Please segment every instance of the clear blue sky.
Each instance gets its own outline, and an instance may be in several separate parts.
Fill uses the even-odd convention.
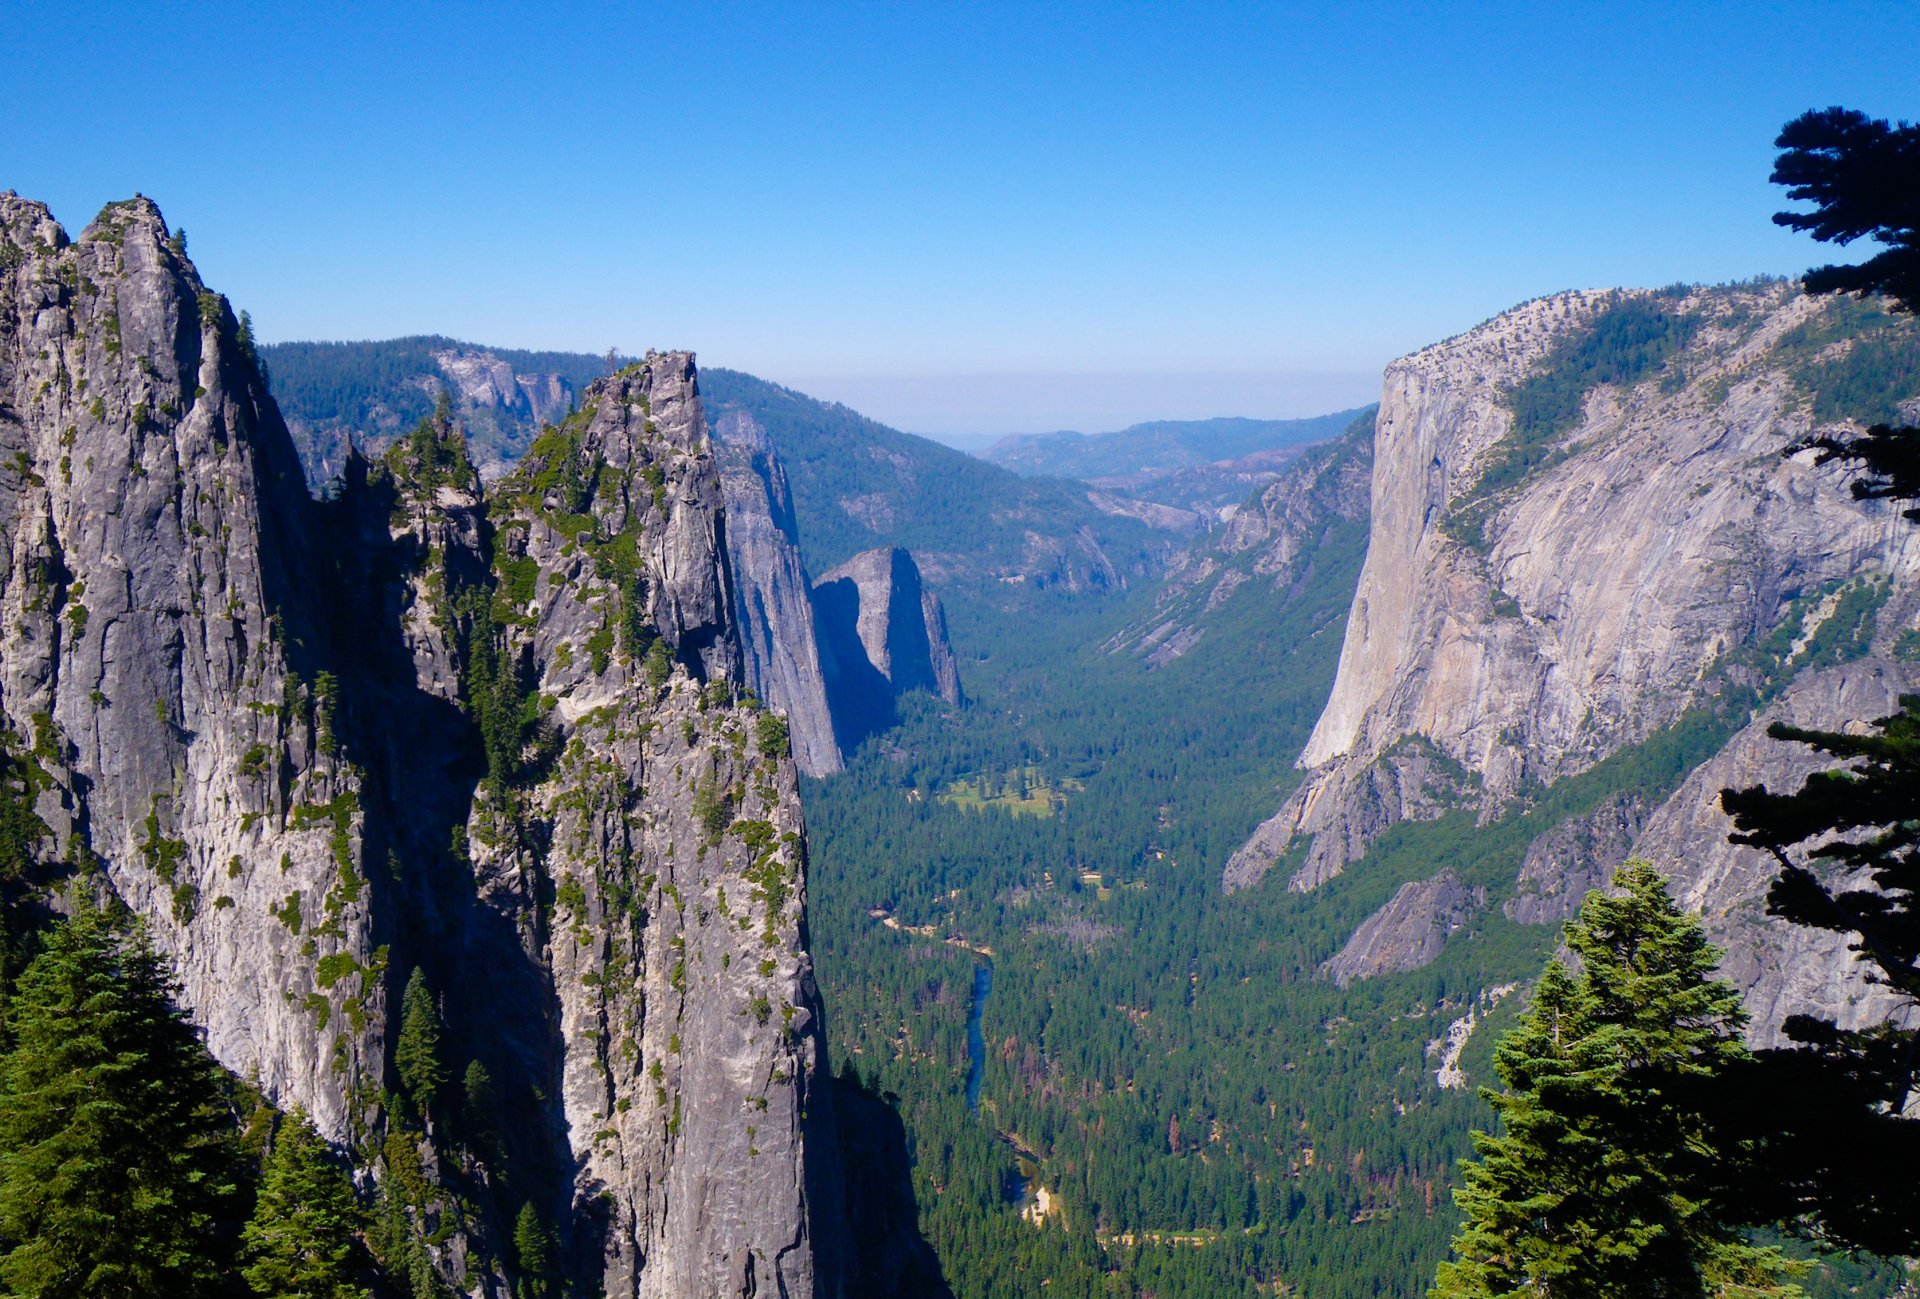
[[[440,332],[501,345],[597,350],[679,346],[936,434],[1115,425],[1150,417],[1304,414],[1370,399],[1383,362],[1543,291],[1799,272],[1822,251],[1768,224],[1781,196],[1766,183],[1777,127],[1805,108],[1841,103],[1888,117],[1920,117],[1920,4],[1007,5],[213,5],[23,3],[9,6],[0,185],[43,200],[76,232],[103,202],[142,190],[187,230],[201,270],[274,340]]]

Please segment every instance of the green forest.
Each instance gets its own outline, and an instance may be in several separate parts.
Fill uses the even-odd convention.
[[[1309,895],[1287,891],[1283,868],[1250,892],[1222,895],[1218,868],[1296,777],[1290,767],[1329,690],[1365,540],[1361,527],[1332,529],[1290,599],[1244,587],[1214,615],[1208,649],[1151,672],[1130,656],[1101,653],[1095,629],[1139,616],[1124,600],[1057,621],[1042,639],[1011,618],[992,652],[968,663],[969,708],[951,712],[929,698],[912,699],[902,727],[865,748],[847,773],[805,788],[813,852],[810,912],[836,1067],[897,1100],[910,1136],[922,1222],[960,1296],[1048,1294],[1254,1296],[1282,1282],[1305,1294],[1423,1295],[1457,1222],[1449,1190],[1487,1108],[1472,1090],[1437,1090],[1430,1046],[1471,1009],[1483,1016],[1460,1062],[1473,1083],[1490,1082],[1492,1044],[1525,1005],[1524,993],[1487,1006],[1482,989],[1530,984],[1559,937],[1554,927],[1517,925],[1500,914],[1527,844],[1541,832],[1626,790],[1662,798],[1796,670],[1860,652],[1884,588],[1860,586],[1796,655],[1797,613],[1762,649],[1723,665],[1722,701],[1483,827],[1466,811],[1388,831],[1365,862]],[[1314,972],[1395,888],[1448,866],[1493,900],[1432,967],[1339,987]],[[1001,788],[1045,785],[1059,797],[1051,817],[950,796],[984,774]],[[974,970],[988,960],[993,973],[979,1021],[986,1049],[977,1114],[966,1103]],[[1021,1216],[1042,1186],[1054,1211],[1038,1223]]]

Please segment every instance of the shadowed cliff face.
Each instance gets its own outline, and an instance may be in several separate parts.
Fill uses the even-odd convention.
[[[1913,617],[1916,546],[1893,510],[1851,500],[1843,473],[1779,453],[1817,425],[1818,392],[1837,367],[1869,355],[1864,336],[1859,311],[1781,285],[1663,295],[1579,293],[1538,300],[1387,368],[1377,429],[1368,557],[1349,618],[1337,683],[1300,761],[1306,779],[1226,866],[1227,889],[1249,887],[1284,859],[1293,889],[1311,889],[1359,861],[1387,828],[1464,809],[1486,824],[1529,804],[1543,790],[1689,725],[1739,733],[1749,708],[1834,659],[1886,652]],[[1789,976],[1757,953],[1778,939],[1756,928],[1768,867],[1751,854],[1696,880],[1729,827],[1699,780],[1664,786],[1653,809],[1624,793],[1545,835],[1529,855],[1506,913],[1525,922],[1557,920],[1632,847],[1651,855],[1706,913],[1760,1016],[1759,1035],[1813,983],[1842,998],[1854,983],[1844,954],[1804,952],[1816,972]],[[1408,920],[1413,894],[1369,922],[1336,972],[1347,977],[1420,963],[1434,926],[1453,924],[1459,899],[1430,880],[1427,920]],[[1852,718],[1837,694],[1791,688],[1814,725]],[[1640,329],[1623,360],[1605,349],[1625,319]],[[1882,657],[1874,671],[1904,681],[1911,669]],[[1406,952],[1381,948],[1397,932]]]
[[[509,1292],[505,1241],[525,1201],[554,1228],[572,1284],[608,1295],[841,1294],[850,1194],[824,1075],[820,1011],[805,940],[805,838],[785,734],[736,690],[744,667],[720,488],[689,354],[654,355],[589,388],[579,411],[536,442],[518,471],[486,490],[453,429],[424,425],[375,463],[351,459],[334,499],[315,503],[234,313],[202,285],[151,202],[112,205],[73,243],[43,208],[0,194],[0,704],[10,746],[46,771],[37,809],[53,831],[46,856],[116,892],[146,919],[216,1057],[352,1150],[445,1277],[490,1297]],[[400,988],[417,967],[445,1024],[449,1091],[414,1097],[390,1068]],[[483,1102],[457,1094],[470,1061],[491,1079]]]
[[[748,685],[786,716],[792,734],[795,759],[803,771],[817,777],[841,771],[842,755],[834,734],[809,583],[799,549],[799,533],[785,470],[760,424],[748,412],[735,410],[723,415],[715,425],[715,452],[720,465],[728,519],[727,535]]]
[[[955,706],[963,700],[941,602],[924,586],[912,554],[901,548],[866,551],[826,574],[814,587],[813,599],[836,734],[843,751],[894,724],[896,696],[915,689],[929,690]]]

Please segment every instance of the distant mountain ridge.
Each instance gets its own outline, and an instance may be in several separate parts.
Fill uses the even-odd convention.
[[[1026,476],[1049,475],[1090,481],[1134,477],[1155,477],[1188,467],[1242,459],[1256,453],[1298,447],[1339,436],[1360,412],[1361,407],[1309,418],[1279,420],[1230,417],[1183,421],[1163,420],[1140,423],[1118,431],[1090,434],[1073,431],[1010,435],[982,451],[981,458]]]
[[[524,455],[542,424],[562,420],[589,383],[611,372],[608,356],[489,347],[437,334],[374,341],[291,342],[263,345],[258,350],[268,368],[270,385],[299,446],[310,485],[317,489],[341,471],[349,438],[375,452],[430,414],[441,390],[447,390],[467,431],[469,448],[484,478],[495,478]],[[614,356],[616,366],[633,358]]]
[[[1083,483],[1020,475],[932,440],[890,428],[837,403],[826,402],[741,372],[715,368],[701,371],[699,385],[718,426],[728,410],[751,415],[791,473],[794,510],[808,522],[798,539],[808,571],[821,574],[877,547],[907,547],[930,584],[1004,602],[1014,591],[1117,592],[1155,577],[1174,550],[1212,521],[1177,502],[1142,503],[1123,491],[1090,492]],[[385,341],[280,343],[260,348],[313,490],[322,492],[345,463],[349,440],[375,455],[429,414],[442,390],[447,392],[483,480],[499,477],[523,457],[543,424],[561,419],[590,381],[608,372],[607,356],[494,348],[434,334]]]

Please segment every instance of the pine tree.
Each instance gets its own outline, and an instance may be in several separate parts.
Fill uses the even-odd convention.
[[[1779,149],[1771,180],[1787,188],[1790,199],[1813,203],[1812,210],[1775,213],[1774,223],[1844,246],[1864,237],[1887,246],[1887,250],[1856,264],[1819,266],[1802,277],[1807,292],[1876,295],[1893,311],[1920,314],[1920,125],[1871,119],[1861,112],[1836,107],[1806,113],[1785,125],[1775,143]],[[1877,423],[1860,435],[1815,434],[1793,445],[1788,454],[1814,448],[1820,465],[1835,460],[1859,466],[1866,473],[1851,486],[1856,499],[1920,500],[1920,427]],[[1906,518],[1920,521],[1920,506],[1906,509]]]
[[[1496,1048],[1496,1068],[1505,1090],[1483,1092],[1504,1123],[1501,1134],[1474,1133],[1477,1159],[1467,1162],[1457,1200],[1466,1218],[1432,1293],[1437,1299],[1469,1299],[1514,1294],[1617,1296],[1782,1295],[1796,1293],[1778,1254],[1750,1246],[1728,1220],[1719,1196],[1733,1155],[1715,1148],[1701,1087],[1748,1058],[1739,1035],[1745,1017],[1733,988],[1712,976],[1717,956],[1697,921],[1678,909],[1650,864],[1631,860],[1613,878],[1618,896],[1592,893],[1565,936],[1580,965],[1577,974],[1556,959],[1544,971],[1528,1015]]]
[[[254,1294],[274,1299],[366,1299],[369,1293],[359,1280],[366,1263],[358,1238],[366,1223],[346,1174],[332,1161],[329,1149],[297,1109],[280,1127],[267,1158],[255,1211],[245,1228],[243,1238],[243,1275]]]
[[[88,907],[49,936],[46,949],[23,973],[8,1014],[12,1047],[0,1063],[0,1284],[7,1293],[44,1299],[191,1296],[214,1294],[221,1281],[220,1259],[232,1257],[226,1220],[234,1190],[233,1128],[220,1074],[173,1000],[173,987],[160,960],[139,935]]]
[[[430,1113],[448,1079],[441,1043],[442,1033],[439,1016],[422,971],[417,966],[410,976],[403,995],[401,1027],[395,1049],[395,1062],[402,1084],[417,1107],[424,1113]]]
[[[520,1279],[517,1292],[521,1299],[543,1299],[551,1293],[554,1245],[551,1233],[531,1201],[523,1204],[517,1217],[513,1238]]]

